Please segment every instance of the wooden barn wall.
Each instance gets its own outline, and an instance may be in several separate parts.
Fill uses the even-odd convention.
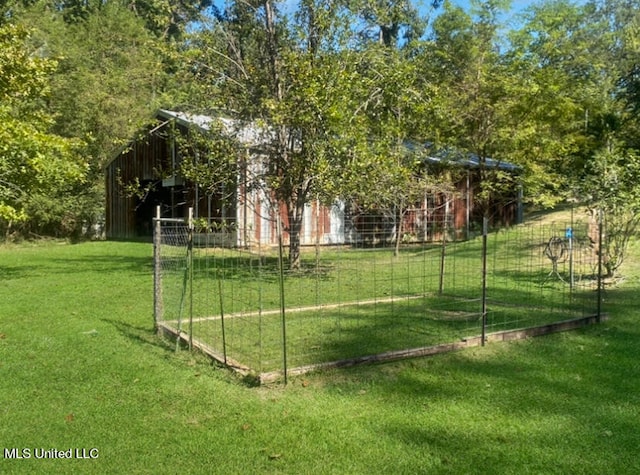
[[[107,238],[129,238],[137,236],[136,213],[137,199],[126,195],[120,184],[132,183],[136,178],[142,183],[158,179],[157,170],[167,163],[167,154],[168,150],[166,142],[163,137],[147,136],[146,140],[133,143],[127,150],[119,155],[107,166],[105,175],[106,183],[106,232]]]
[[[456,206],[457,200],[451,198],[453,196],[442,193],[426,195],[425,199],[411,207],[403,216],[401,232],[404,236],[412,241],[430,242],[431,241],[441,240],[445,227],[450,231],[453,229],[458,208]],[[394,222],[387,239],[395,239],[395,224]]]
[[[518,197],[518,191],[515,187],[513,190],[507,191],[493,195],[488,204],[488,213],[489,225],[492,227],[509,226],[518,224],[518,210],[520,205]],[[477,206],[475,202],[475,196],[480,188],[480,180],[478,171],[470,172],[470,208],[469,212],[471,224],[481,227],[483,219],[483,210],[481,206]]]
[[[438,193],[426,195],[422,201],[416,203],[403,214],[401,231],[404,239],[415,242],[441,241],[446,226],[449,239],[455,234],[456,239],[466,239],[482,228],[483,208],[478,205],[476,196],[479,188],[479,176],[477,170],[468,170],[455,184],[455,190],[453,194]],[[354,215],[353,219],[357,233],[357,239],[374,244],[394,241],[396,234],[396,222],[394,217],[388,214],[374,212]],[[519,215],[518,189],[494,197],[489,204],[490,226],[506,226],[517,224]]]

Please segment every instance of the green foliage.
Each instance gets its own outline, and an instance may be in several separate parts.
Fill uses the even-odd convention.
[[[44,101],[49,91],[49,76],[56,67],[56,60],[41,58],[28,43],[31,33],[27,28],[11,23],[0,25],[0,76],[0,102],[3,114],[8,115],[10,111],[28,120],[34,121],[37,125],[47,126],[50,119],[43,110]]]
[[[415,3],[408,0],[395,1],[385,0],[347,0],[346,3],[348,7],[361,22],[359,33],[364,41],[373,41],[388,47],[397,47],[402,34],[404,41],[418,40],[423,34],[426,26],[426,20],[421,16]],[[437,1],[432,3],[436,6],[441,2]]]
[[[127,10],[144,22],[145,28],[157,38],[164,40],[177,40],[183,35],[187,25],[199,19],[202,11],[212,6],[212,0],[139,0],[135,2],[105,0],[44,0],[43,4],[49,9],[56,12],[66,24],[80,24],[100,15],[105,10],[114,8]],[[22,3],[26,8],[39,2],[36,0],[23,0],[15,3]]]
[[[54,61],[37,57],[28,47],[29,32],[21,27],[9,24],[0,27],[0,97],[2,101],[0,108],[0,123],[4,124],[0,131],[0,229],[8,236],[17,224],[32,230],[41,213],[47,214],[53,203],[57,205],[75,194],[77,188],[85,182],[88,165],[83,154],[82,141],[64,138],[49,131],[53,122],[44,106],[49,88],[49,75],[56,65]],[[44,196],[50,205],[41,204]]]
[[[50,2],[28,2],[14,10],[11,27],[30,30],[29,36],[12,44],[25,57],[24,64],[39,63],[40,70],[34,67],[25,73],[25,78],[7,70],[0,81],[15,78],[22,88],[19,104],[13,105],[13,109],[20,108],[21,121],[30,114],[32,129],[16,132],[19,127],[9,124],[4,132],[24,144],[10,148],[18,153],[34,155],[33,149],[44,147],[43,134],[53,141],[46,145],[53,151],[43,152],[48,168],[46,178],[37,176],[43,174],[42,165],[22,168],[11,166],[15,173],[21,172],[26,177],[18,181],[40,182],[38,190],[24,188],[12,178],[14,199],[22,200],[22,210],[29,208],[31,217],[27,226],[25,213],[13,213],[13,230],[18,216],[22,219],[21,230],[25,233],[60,235],[78,234],[83,229],[103,220],[104,187],[103,168],[145,123],[161,103],[168,101],[169,93],[178,97],[180,88],[167,72],[176,67],[175,45],[158,39],[157,32],[150,32],[141,16],[142,8],[137,13],[119,2],[93,3],[66,3],[53,9]],[[82,179],[70,176],[74,163],[80,163],[82,170]],[[52,157],[66,155],[74,158],[54,161]],[[25,136],[30,137],[31,145],[27,143]],[[27,206],[27,199],[34,201]]]
[[[188,180],[193,182],[208,195],[219,194],[221,199],[225,202],[231,202],[236,196],[236,190],[238,167],[247,153],[237,141],[230,137],[228,131],[212,122],[210,130],[206,131],[200,130],[190,130],[187,134],[176,136],[175,139],[182,159],[179,165],[179,173]]]
[[[87,142],[95,179],[101,179],[103,167],[149,118],[165,97],[163,93],[167,86],[165,71],[168,49],[145,30],[143,22],[127,9],[110,3],[105,5],[81,22],[66,24],[59,16],[46,14],[46,7],[36,6],[24,18],[24,22],[38,27],[33,42],[48,56],[57,58],[59,66],[51,79],[51,94],[49,106],[56,114],[55,131],[64,136],[81,138]]]
[[[534,106],[530,100],[535,95],[522,64],[515,60],[505,48],[500,15],[505,7],[502,2],[483,2],[476,5],[475,15],[445,1],[443,13],[434,21],[432,37],[427,46],[422,49],[418,57],[434,90],[434,121],[425,131],[436,142],[458,150],[475,154],[479,159],[480,189],[476,195],[477,205],[484,214],[488,212],[490,202],[505,191],[514,189],[513,177],[508,177],[497,167],[487,166],[487,159],[494,159],[499,163],[505,161],[527,166],[530,162],[517,154],[535,139],[534,119],[532,113]],[[527,181],[533,170],[525,166],[523,175],[519,179]]]
[[[12,159],[3,170],[3,215],[13,223],[24,219],[25,181],[57,183],[75,179],[67,164],[80,163],[91,191],[83,208],[96,210],[104,165],[159,106],[230,116],[270,130],[271,143],[263,149],[268,161],[262,181],[272,187],[279,205],[287,208],[293,235],[302,217],[302,203],[312,196],[329,203],[337,196],[378,197],[377,207],[396,208],[425,187],[424,180],[416,179],[417,161],[403,150],[406,141],[452,146],[480,157],[483,189],[478,196],[488,202],[514,182],[484,164],[487,157],[519,164],[525,199],[534,205],[551,206],[564,199],[588,176],[588,161],[612,141],[633,152],[640,148],[638,67],[640,6],[637,0],[593,1],[577,4],[564,0],[549,0],[530,7],[514,29],[503,22],[509,1],[474,2],[467,11],[447,1],[425,37],[425,21],[415,3],[375,0],[303,1],[295,8],[283,8],[279,1],[230,2],[200,18],[209,1],[146,0],[134,3],[17,1],[3,2],[3,49],[0,53],[0,113],[12,132],[30,124],[4,145]],[[55,156],[78,154],[83,142],[82,158],[74,157],[46,172],[42,159],[32,159],[21,179],[19,164],[39,148],[51,147]],[[213,166],[200,163],[182,171],[211,189],[221,182],[216,176],[230,161]],[[32,33],[13,42],[11,28],[26,28]],[[50,185],[41,192],[52,197],[61,190]],[[384,184],[385,193],[378,193],[372,183]],[[433,12],[441,2],[429,2]],[[234,152],[217,151],[232,158]]]
[[[197,74],[206,78],[217,77],[219,97],[224,99],[224,110],[234,110],[241,121],[255,123],[268,129],[271,140],[264,147],[267,157],[263,175],[259,181],[264,182],[274,194],[275,204],[286,208],[290,241],[290,267],[299,266],[299,234],[304,206],[310,196],[321,196],[333,201],[337,186],[331,181],[334,173],[356,158],[354,151],[366,152],[365,110],[372,100],[367,81],[358,69],[362,63],[361,54],[344,47],[352,32],[342,27],[344,10],[327,8],[320,3],[305,2],[294,23],[290,24],[287,17],[279,14],[271,1],[264,1],[257,10],[249,9],[241,2],[231,4],[224,17],[215,23],[209,31],[204,30],[196,35],[194,55]]]
[[[630,239],[637,234],[640,224],[640,162],[640,158],[637,152],[632,150],[623,150],[617,151],[612,148],[597,152],[587,163],[587,170],[580,191],[586,195],[586,201],[592,213],[604,224],[605,234],[602,245],[603,255],[603,263],[608,277],[615,277],[626,257]]]

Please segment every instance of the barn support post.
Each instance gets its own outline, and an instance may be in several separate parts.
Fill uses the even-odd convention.
[[[154,225],[153,238],[154,281],[154,326],[157,331],[158,328],[158,324],[162,317],[162,294],[161,271],[161,256],[160,252],[161,242],[161,207],[157,205],[155,218],[153,220]]]

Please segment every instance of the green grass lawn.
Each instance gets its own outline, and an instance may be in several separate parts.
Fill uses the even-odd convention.
[[[624,270],[627,278],[620,286],[606,291],[605,309],[611,320],[595,327],[525,341],[490,345],[440,356],[326,372],[290,379],[290,385],[250,388],[230,372],[211,364],[206,358],[181,350],[156,336],[153,330],[151,245],[142,243],[95,242],[72,245],[56,242],[0,247],[0,473],[89,473],[318,474],[514,473],[601,474],[640,473],[640,332],[638,309],[640,277],[640,248],[636,244]],[[36,459],[37,450],[87,449],[96,459]],[[6,459],[6,449],[30,449],[31,459]]]

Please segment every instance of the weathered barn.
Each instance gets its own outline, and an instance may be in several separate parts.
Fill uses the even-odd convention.
[[[277,243],[276,226],[276,207],[270,194],[260,182],[262,164],[260,147],[267,139],[265,130],[249,126],[243,127],[233,120],[161,110],[156,114],[156,122],[143,131],[106,166],[106,236],[111,239],[126,239],[151,236],[153,219],[157,205],[161,207],[163,217],[186,217],[190,206],[199,224],[225,231],[229,245],[250,246],[257,243],[272,244]],[[228,189],[206,190],[187,180],[177,172],[184,157],[179,138],[191,132],[204,133],[213,128],[218,128],[246,147],[246,156],[241,158],[225,172]],[[344,206],[327,207],[313,202],[306,205],[305,219],[301,233],[302,244],[344,242]],[[282,218],[286,222],[286,213],[281,209]]]
[[[278,207],[259,179],[263,165],[261,146],[268,140],[265,130],[250,126],[240,126],[233,120],[161,110],[156,114],[156,122],[145,130],[108,164],[105,171],[106,183],[106,234],[109,239],[126,239],[151,236],[152,221],[157,206],[161,207],[163,217],[185,217],[191,207],[199,225],[217,229],[226,234],[226,243],[231,246],[273,245],[277,243],[276,218],[279,212],[286,231],[287,219],[283,207]],[[479,161],[470,155],[457,157],[444,152],[426,157],[425,167],[456,167],[455,192],[428,194],[402,214],[402,232],[408,239],[426,241],[440,238],[445,225],[450,230],[456,229],[463,237],[468,236],[478,213],[475,197],[479,179]],[[362,242],[381,243],[392,240],[396,232],[397,215],[360,209],[352,203],[338,201],[332,206],[325,206],[316,200],[306,204],[300,244],[338,244]],[[202,188],[187,180],[176,171],[184,157],[178,138],[193,132],[207,132],[213,128],[221,130],[245,146],[247,152],[225,171],[228,175],[215,190]],[[512,224],[519,220],[521,203],[516,189],[492,205],[491,215],[495,224]],[[518,170],[511,164],[488,161],[485,165],[511,173]]]
[[[461,237],[470,237],[473,226],[480,226],[486,214],[491,226],[505,226],[521,223],[523,219],[522,189],[518,178],[520,171],[519,167],[508,162],[487,158],[481,160],[478,156],[468,153],[462,153],[448,149],[430,150],[425,160],[427,167],[433,166],[456,170],[452,184],[455,191],[449,197],[435,196],[430,198],[441,203],[444,199],[449,198],[438,209],[446,208],[442,213],[451,213],[450,227],[458,232]],[[502,175],[503,184],[495,186],[488,202],[483,202],[476,196],[480,193],[482,173],[498,175]],[[504,180],[505,176],[510,179]],[[497,176],[493,179],[498,180]]]

